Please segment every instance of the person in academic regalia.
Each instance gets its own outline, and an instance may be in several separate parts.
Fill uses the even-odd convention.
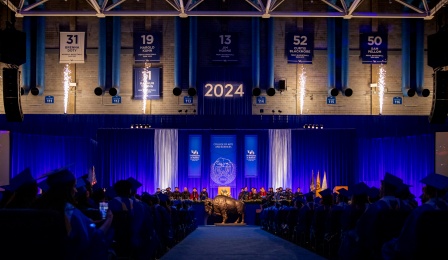
[[[103,259],[105,260],[109,258],[110,241],[108,239],[107,233],[112,224],[113,216],[112,212],[109,210],[106,218],[99,227],[90,219],[81,212],[76,206],[75,196],[76,192],[76,179],[72,172],[65,168],[56,170],[46,175],[47,177],[46,182],[48,185],[48,190],[40,197],[35,202],[33,207],[39,209],[54,210],[61,213],[62,220],[66,225],[66,238],[64,251],[66,257],[63,259]]]
[[[189,199],[193,201],[198,201],[199,199],[199,194],[196,187],[194,187],[193,190],[190,195]]]
[[[202,201],[206,200],[209,196],[206,188],[203,188],[200,194],[200,200]]]

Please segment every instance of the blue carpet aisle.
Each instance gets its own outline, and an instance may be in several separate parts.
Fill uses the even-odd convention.
[[[186,259],[190,260],[231,259],[243,259],[247,258],[262,259],[286,259],[290,260],[295,259],[307,260],[326,259],[310,251],[300,247],[288,241],[278,237],[263,230],[258,226],[244,226],[240,227],[228,226],[200,226],[182,241],[164,255],[161,260],[174,260]]]

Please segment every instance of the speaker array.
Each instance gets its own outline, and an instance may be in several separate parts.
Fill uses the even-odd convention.
[[[435,124],[444,124],[446,120],[448,112],[448,71],[436,71],[434,81],[434,90],[432,106],[431,112],[429,118],[429,122]]]
[[[8,122],[23,122],[23,115],[21,106],[20,95],[20,91],[18,77],[18,68],[3,68],[3,95],[5,114]]]

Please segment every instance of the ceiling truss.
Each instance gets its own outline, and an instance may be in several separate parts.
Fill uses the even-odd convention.
[[[46,10],[38,7],[51,0],[38,0],[32,4],[27,5],[25,0],[16,1],[6,0],[0,0],[1,3],[5,5],[14,13],[16,17],[35,16],[94,16],[101,18],[108,16],[177,16],[181,17],[196,16],[248,17],[260,17],[264,18],[277,17],[337,17],[346,19],[359,18],[370,18],[374,19],[383,18],[418,18],[428,20],[433,19],[436,13],[447,5],[448,0],[389,0],[389,3],[397,3],[410,10],[409,12],[394,13],[366,12],[356,11],[365,0],[315,0],[325,4],[326,9],[318,11],[302,11],[298,10],[294,11],[277,11],[286,0],[240,0],[253,8],[252,11],[224,10],[197,10],[200,5],[207,1],[218,1],[216,0],[159,0],[165,2],[170,6],[171,10],[126,10],[119,8],[123,3],[134,1],[146,1],[144,0],[114,0],[110,1],[106,0],[85,0],[91,8],[91,10],[64,10],[60,11]],[[313,0],[302,0],[303,4],[312,4]],[[217,0],[225,2],[227,0]]]

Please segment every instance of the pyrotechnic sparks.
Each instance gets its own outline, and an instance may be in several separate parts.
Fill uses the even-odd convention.
[[[300,89],[299,89],[300,107],[300,114],[304,113],[303,112],[304,99],[305,95],[306,77],[306,71],[304,66],[302,64],[301,69],[301,71],[299,75],[299,83]]]
[[[379,101],[379,105],[380,115],[382,114],[383,102],[384,98],[385,84],[386,70],[383,65],[384,64],[380,64],[378,74],[378,78]]]
[[[64,114],[68,113],[67,112],[68,102],[69,91],[71,80],[71,72],[69,64],[66,64],[64,68],[64,73],[63,71],[64,77]]]

